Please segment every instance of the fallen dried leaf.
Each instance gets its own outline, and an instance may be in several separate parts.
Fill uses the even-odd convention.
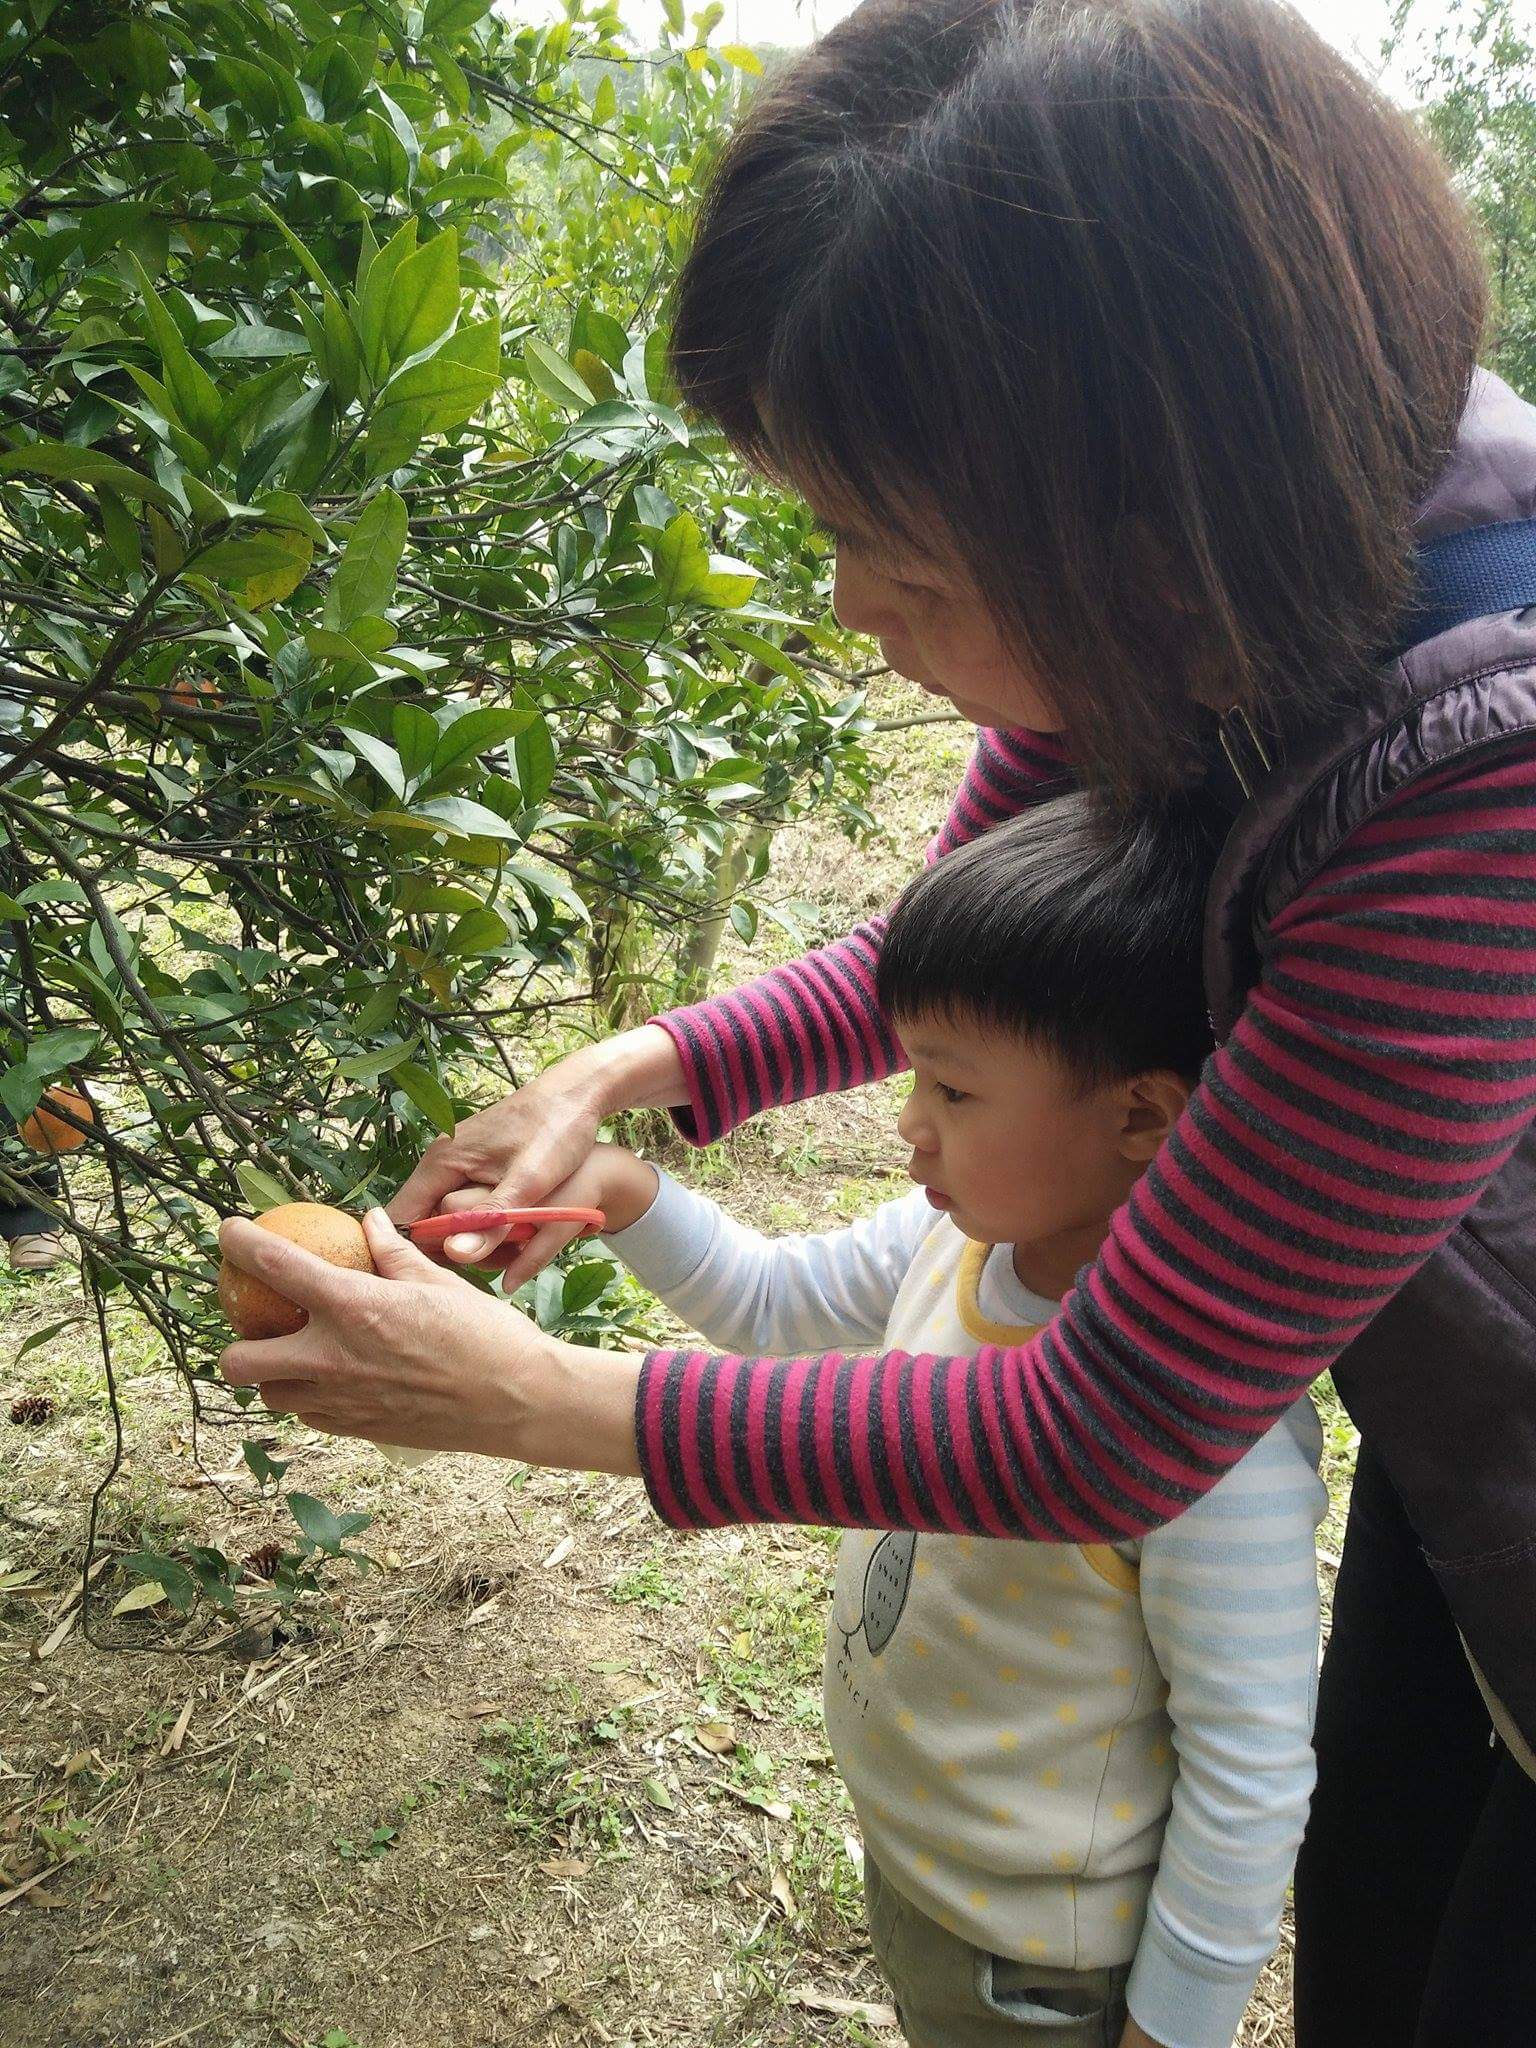
[[[542,1569],[552,1569],[563,1563],[570,1555],[574,1547],[574,1535],[567,1534],[556,1544],[554,1548],[542,1562]]]
[[[478,1719],[497,1715],[502,1712],[501,1702],[482,1700],[460,1710],[464,1717]]]
[[[548,1955],[534,1960],[529,1964],[525,1973],[529,1981],[535,1984],[541,1983],[558,1968],[559,1958],[553,1955]]]
[[[189,1695],[175,1724],[168,1734],[160,1752],[161,1757],[165,1757],[179,1751],[187,1733],[194,1707],[196,1695]]]
[[[798,1906],[791,1886],[784,1872],[778,1869],[773,1869],[770,1882],[770,1892],[773,1899],[782,1909],[786,1918],[792,1921],[798,1917]]]
[[[776,1820],[786,1821],[792,1818],[792,1809],[789,1804],[781,1799],[774,1799],[762,1793],[736,1785],[727,1780],[717,1779],[710,1782],[717,1788],[725,1791],[737,1799]]]
[[[783,1994],[787,2003],[811,2010],[860,2021],[867,2025],[894,2029],[898,2023],[895,2008],[889,2004],[855,2000],[803,1987],[791,1987]]]
[[[701,1724],[696,1731],[697,1739],[704,1748],[714,1754],[723,1755],[732,1753],[737,1745],[737,1739],[729,1723],[722,1722]]]
[[[538,1868],[545,1874],[553,1878],[579,1878],[587,1875],[591,1867],[588,1862],[574,1858],[556,1858],[539,1863]]]

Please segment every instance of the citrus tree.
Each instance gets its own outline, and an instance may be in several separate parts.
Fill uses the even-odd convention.
[[[1419,0],[1399,0],[1388,48],[1401,59],[1426,122],[1469,197],[1485,231],[1493,293],[1493,324],[1487,360],[1526,397],[1536,397],[1536,100],[1536,28],[1529,8],[1508,0],[1454,0],[1431,16]]]
[[[819,800],[859,810],[861,709],[826,664],[822,563],[799,513],[745,482],[674,408],[658,316],[699,172],[756,60],[708,44],[720,12],[670,17],[663,48],[638,68],[607,8],[536,27],[501,21],[476,0],[7,0],[0,25],[0,1099],[15,1127],[43,1109],[82,1143],[57,1204],[76,1237],[110,1376],[113,1317],[147,1318],[208,1422],[239,1425],[239,1407],[210,1377],[224,1331],[211,1301],[212,1234],[221,1213],[297,1197],[348,1204],[385,1196],[436,1131],[527,1076],[570,1023],[599,1025],[700,974],[726,912],[750,936],[770,827]],[[542,1289],[540,1307],[578,1332],[602,1327],[605,1268],[591,1261]],[[208,1550],[151,1563],[179,1602],[232,1600],[233,1567]],[[302,1550],[338,1550],[346,1530],[311,1502]],[[0,1199],[24,1197],[23,1150],[0,1146]],[[251,1445],[259,1480],[281,1468]]]

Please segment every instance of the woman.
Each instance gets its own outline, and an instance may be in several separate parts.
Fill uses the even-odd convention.
[[[718,171],[680,288],[673,344],[682,390],[746,455],[799,488],[837,536],[837,615],[982,730],[938,853],[1078,777],[1113,799],[1216,776],[1218,715],[1256,817],[1310,756],[1383,711],[1381,652],[1407,603],[1413,538],[1536,513],[1536,416],[1475,370],[1485,297],[1474,241],[1440,166],[1410,126],[1288,11],[1265,0],[1072,0],[975,8],[966,0],[872,0],[763,91]],[[1251,970],[1213,1000],[1231,1026],[1184,1118],[1055,1321],[1033,1344],[965,1359],[720,1360],[685,1351],[634,1362],[561,1348],[370,1223],[387,1286],[329,1274],[247,1226],[227,1225],[229,1250],[313,1307],[302,1337],[230,1350],[225,1370],[324,1429],[643,1474],[660,1513],[681,1526],[763,1518],[1100,1540],[1157,1527],[1209,1487],[1310,1381],[1380,1328],[1509,1163],[1536,1110],[1536,756],[1503,661],[1479,681],[1478,732],[1391,770],[1269,903]],[[1298,1886],[1298,2040],[1304,2048],[1525,2043],[1535,1994],[1536,1792],[1490,1732],[1445,1596],[1368,1441],[1356,1494],[1319,1717],[1320,1786]],[[871,997],[879,921],[785,970],[575,1056],[433,1145],[392,1206],[402,1222],[455,1203],[552,1198],[616,1109],[665,1104],[701,1143],[760,1108],[882,1076],[900,1057]],[[1454,1343],[1415,1363],[1414,1398],[1395,1401],[1391,1357],[1361,1375],[1369,1438],[1442,1458],[1474,1379]],[[546,1238],[507,1262],[517,1281],[557,1248]],[[1511,1551],[1536,1543],[1517,1513]],[[1503,1432],[1523,1447],[1528,1407]]]

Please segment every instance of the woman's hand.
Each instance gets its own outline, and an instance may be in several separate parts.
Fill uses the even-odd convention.
[[[416,1448],[473,1451],[542,1464],[630,1473],[639,1471],[633,1415],[639,1360],[578,1349],[550,1338],[510,1305],[482,1293],[460,1276],[434,1264],[397,1232],[382,1210],[363,1219],[377,1273],[343,1271],[242,1218],[226,1220],[219,1239],[226,1258],[307,1310],[306,1327],[293,1336],[233,1343],[221,1356],[221,1371],[230,1384],[258,1386],[265,1405],[323,1431]]]
[[[556,1200],[591,1153],[602,1119],[626,1108],[670,1106],[688,1099],[681,1060],[670,1034],[650,1024],[566,1057],[504,1100],[465,1119],[450,1136],[435,1139],[389,1205],[389,1213],[400,1225],[457,1208],[534,1205]],[[540,1271],[576,1233],[570,1225],[550,1226],[504,1257],[507,1286],[513,1288]],[[501,1234],[485,1232],[448,1239],[442,1250],[455,1264],[492,1264]]]

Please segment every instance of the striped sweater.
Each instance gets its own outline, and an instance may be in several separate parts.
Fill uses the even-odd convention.
[[[887,1352],[760,1359],[690,1350],[652,1352],[642,1372],[637,1415],[643,1468],[657,1511],[681,1527],[758,1519],[1085,1540],[1142,1535],[1209,1490],[1435,1250],[1503,1165],[1536,1109],[1536,743],[1522,741],[1423,778],[1362,826],[1274,922],[1261,979],[1170,1138],[1051,1324],[1031,1341],[954,1358]],[[872,996],[882,923],[875,919],[839,942],[716,1000],[660,1018],[681,1050],[691,1098],[683,1129],[704,1143],[758,1110],[888,1075],[902,1058]],[[1062,787],[1069,772],[1055,740],[1023,732],[983,732],[934,856]]]

